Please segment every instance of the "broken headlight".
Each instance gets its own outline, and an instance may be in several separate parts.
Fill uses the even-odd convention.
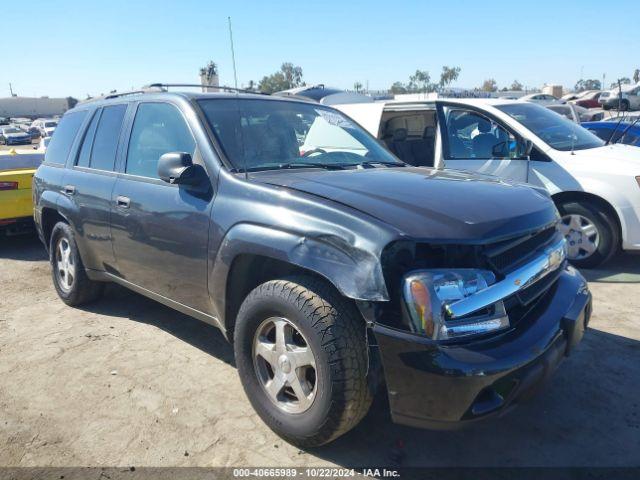
[[[485,289],[496,282],[495,276],[491,271],[475,269],[432,269],[412,272],[404,278],[403,293],[406,306],[410,317],[412,330],[435,340],[451,339],[488,333],[509,327],[509,320],[502,300],[488,305],[484,305],[476,311],[462,317],[455,318],[448,307]]]

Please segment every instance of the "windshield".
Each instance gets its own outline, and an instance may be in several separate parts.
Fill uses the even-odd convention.
[[[4,128],[3,131],[5,134],[9,134],[22,133],[22,131],[18,129],[14,128]]]
[[[50,128],[55,127],[57,126],[57,122],[46,122],[44,126],[46,127],[44,128]]]
[[[564,151],[588,149],[603,146],[605,142],[584,128],[546,108],[536,104],[518,103],[519,104],[498,105],[494,107],[504,112],[526,127],[551,147],[557,150]]]
[[[341,113],[319,105],[285,101],[237,99],[205,99],[199,103],[224,153],[237,171],[250,171],[283,168],[305,167],[328,168],[338,168],[363,164],[378,163],[398,165],[404,165],[385,149],[369,134]]]

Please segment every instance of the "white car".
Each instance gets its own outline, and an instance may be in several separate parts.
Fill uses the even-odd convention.
[[[602,120],[604,118],[604,114],[602,110],[592,111],[583,107],[570,103],[565,104],[560,104],[548,105],[547,108],[557,113],[578,124],[583,122],[598,121]]]
[[[58,121],[54,119],[38,119],[31,124],[30,131],[37,131],[41,137],[50,137],[53,133],[57,127]]]
[[[494,99],[443,99],[434,101],[410,102],[389,101],[335,106],[354,119],[385,143],[399,158],[412,165],[465,170],[494,175],[506,180],[527,183],[546,188],[555,202],[561,215],[561,227],[567,239],[569,257],[578,267],[595,267],[612,257],[620,247],[625,250],[640,250],[640,148],[617,144],[609,145],[586,129],[535,103]]]
[[[566,101],[559,99],[552,95],[540,93],[535,93],[533,94],[529,94],[521,97],[517,100],[522,101],[536,103],[543,105],[564,104]]]
[[[640,83],[635,85],[622,85],[621,88],[616,88],[602,93],[598,100],[603,109],[607,109],[616,108],[622,111],[635,110],[640,109]]]

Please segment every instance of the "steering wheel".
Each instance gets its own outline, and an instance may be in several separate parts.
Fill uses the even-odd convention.
[[[316,153],[322,154],[326,154],[328,152],[327,151],[321,148],[314,148],[314,149],[304,152],[305,153],[301,156],[304,157],[308,157]]]

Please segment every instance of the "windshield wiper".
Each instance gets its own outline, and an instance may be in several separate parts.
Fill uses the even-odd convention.
[[[614,140],[612,143],[614,144],[620,142],[624,137],[629,130],[640,121],[640,117],[638,117],[625,128],[622,132],[618,139]]]
[[[292,169],[303,168],[320,168],[328,170],[344,170],[347,166],[343,164],[331,164],[316,162],[288,162],[275,165],[261,166],[251,167],[245,170],[249,172],[272,170]],[[244,169],[238,169],[239,172],[244,172]]]
[[[402,162],[377,161],[375,160],[366,160],[368,161],[363,161],[356,164],[354,165],[364,165],[374,167],[377,165],[382,165],[392,167],[406,167],[407,165],[406,163]]]

